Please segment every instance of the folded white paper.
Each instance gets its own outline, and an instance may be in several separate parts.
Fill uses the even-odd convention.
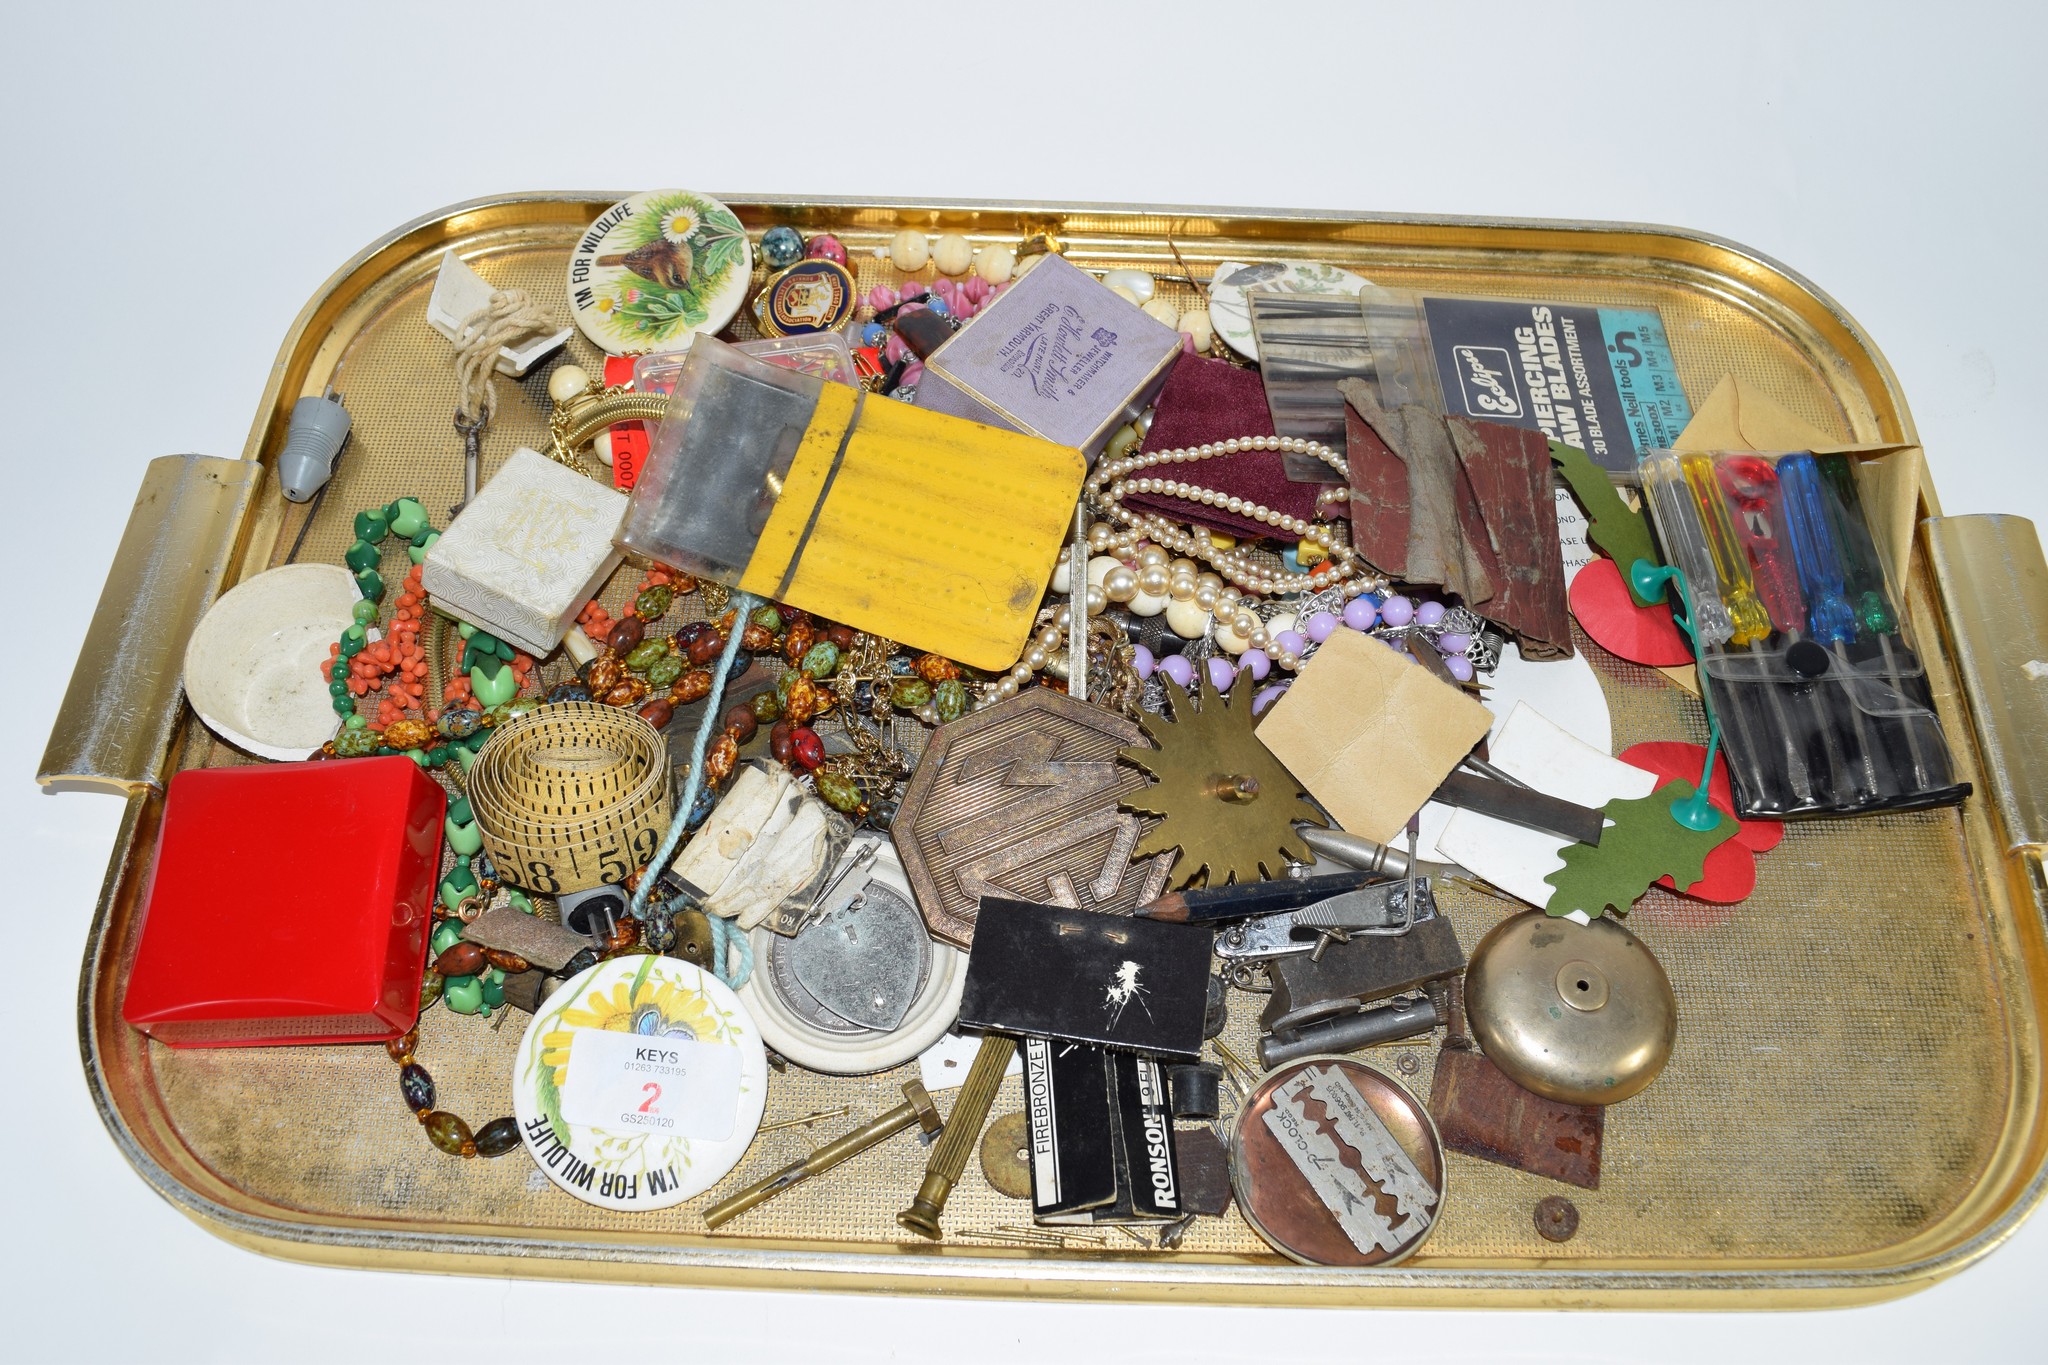
[[[1650,795],[1660,783],[1656,775],[1611,757],[1576,738],[1526,703],[1518,703],[1488,746],[1491,764],[1540,792],[1597,810],[1615,799],[1638,799]],[[1570,841],[1466,810],[1456,810],[1437,839],[1439,853],[1509,894],[1543,908],[1555,891],[1544,879],[1565,865],[1561,854]]]

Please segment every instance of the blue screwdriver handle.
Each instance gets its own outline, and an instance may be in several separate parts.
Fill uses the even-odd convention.
[[[1830,646],[1854,640],[1857,622],[1846,592],[1840,551],[1831,532],[1821,477],[1812,454],[1785,455],[1777,464],[1787,528],[1808,613],[1808,634],[1817,643]]]

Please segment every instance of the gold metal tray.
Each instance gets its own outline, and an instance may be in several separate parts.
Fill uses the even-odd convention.
[[[2041,1082],[2048,973],[2040,852],[2048,821],[2039,783],[2048,731],[2038,688],[2016,683],[2018,665],[2048,655],[2048,581],[2030,525],[2004,517],[1926,521],[1907,596],[1960,768],[1979,794],[1957,809],[1795,825],[1761,864],[1757,893],[1732,912],[1653,892],[1629,920],[1670,970],[1682,1008],[1677,1054],[1655,1086],[1609,1114],[1602,1189],[1570,1192],[1583,1217],[1576,1239],[1556,1246],[1536,1236],[1531,1208],[1558,1185],[1454,1154],[1440,1226],[1420,1256],[1394,1269],[1338,1272],[1283,1263],[1236,1216],[1199,1223],[1178,1254],[1115,1240],[1083,1252],[978,1244],[961,1232],[1019,1218],[969,1167],[938,1246],[906,1241],[892,1219],[916,1186],[925,1151],[903,1137],[707,1236],[699,1209],[896,1100],[901,1074],[839,1080],[792,1071],[773,1080],[770,1119],[850,1104],[847,1118],[766,1134],[713,1194],[659,1214],[616,1215],[571,1201],[522,1158],[453,1162],[423,1141],[379,1047],[175,1051],[149,1043],[119,1019],[168,772],[243,761],[190,718],[175,685],[185,634],[216,591],[282,558],[304,515],[256,471],[275,462],[293,400],[332,383],[346,394],[356,431],[301,558],[337,562],[355,509],[410,492],[441,514],[460,493],[449,347],[422,320],[439,254],[453,246],[495,283],[558,299],[570,243],[614,196],[532,194],[466,203],[403,227],[347,263],[310,301],[283,344],[241,461],[174,458],[153,465],[44,763],[44,780],[116,786],[130,802],[93,925],[79,993],[84,1062],[108,1129],[147,1181],[201,1223],[238,1244],[302,1261],[453,1272],[900,1292],[1257,1303],[1796,1307],[1885,1299],[1934,1281],[1995,1247],[2041,1197],[2048,1146]],[[903,225],[1003,242],[1052,227],[1080,263],[1204,277],[1224,259],[1328,260],[1391,286],[1661,308],[1690,394],[1732,373],[1844,441],[1911,440],[1907,407],[1875,345],[1812,284],[1744,248],[1689,232],[1632,226],[1239,211],[727,198],[751,231],[779,222],[842,236],[867,287],[890,276],[873,250]],[[432,1011],[420,1050],[447,1106],[477,1121],[510,1111],[508,1065],[524,1016],[503,1027]],[[1590,650],[1614,711],[1616,740],[1703,735],[1693,704],[1659,676]],[[485,476],[516,446],[544,440],[544,378],[508,381],[485,443]],[[1427,1095],[1435,1041],[1412,1040],[1368,1053]],[[1506,912],[1503,902],[1468,893],[1446,901],[1467,947]],[[91,685],[113,652],[134,682],[116,699]],[[1236,997],[1231,1038],[1249,1044],[1252,1002]],[[1013,1080],[995,1112],[1019,1107]]]

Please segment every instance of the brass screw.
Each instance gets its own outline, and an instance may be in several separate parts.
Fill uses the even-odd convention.
[[[1248,775],[1228,774],[1214,779],[1210,789],[1212,794],[1224,801],[1235,804],[1245,804],[1256,800],[1262,790],[1257,778]]]
[[[1241,1098],[1251,1090],[1256,1089],[1262,1075],[1219,1038],[1208,1040],[1227,1065],[1227,1073],[1235,1086],[1239,1088]]]

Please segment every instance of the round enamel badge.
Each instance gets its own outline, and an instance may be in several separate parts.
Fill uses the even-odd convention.
[[[568,268],[567,288],[573,316],[584,334],[611,354],[645,353],[682,347],[697,333],[723,330],[744,303],[751,277],[752,255],[748,237],[736,216],[718,200],[686,190],[659,190],[635,194],[603,211],[578,240]]]
[[[792,265],[770,279],[755,300],[755,313],[760,328],[770,336],[798,336],[839,329],[851,318],[858,303],[858,289],[852,274],[845,266],[829,259],[807,259]]]
[[[766,1100],[767,1070],[765,1049],[746,1009],[730,989],[692,964],[661,956],[639,955],[604,961],[568,981],[546,1001],[521,1040],[514,1067],[515,1113],[528,1151],[552,1181],[574,1197],[604,1208],[631,1211],[664,1209],[705,1191],[735,1167],[758,1130]]]

